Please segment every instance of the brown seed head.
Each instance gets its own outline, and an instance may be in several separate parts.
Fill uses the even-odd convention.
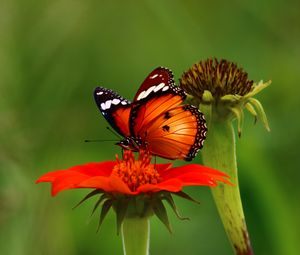
[[[201,99],[204,91],[209,90],[214,98],[220,98],[226,95],[238,95],[243,96],[248,93],[253,89],[253,81],[248,79],[248,74],[241,68],[240,68],[235,64],[226,60],[222,59],[219,61],[216,58],[212,59],[208,59],[205,61],[201,61],[195,64],[188,70],[183,74],[180,80],[180,87],[188,93],[197,98]]]

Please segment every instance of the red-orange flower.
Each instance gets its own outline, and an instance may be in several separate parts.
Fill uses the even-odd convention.
[[[44,182],[52,182],[52,195],[54,196],[63,190],[81,188],[92,188],[94,190],[81,200],[78,205],[89,198],[100,194],[100,198],[96,203],[93,212],[101,205],[102,209],[100,215],[100,217],[98,229],[112,206],[117,216],[117,232],[119,233],[122,223],[126,217],[147,218],[154,214],[161,220],[171,233],[171,228],[169,222],[166,209],[162,201],[167,201],[179,219],[187,219],[180,216],[171,194],[177,195],[183,198],[196,202],[188,195],[180,190],[185,186],[216,186],[218,181],[231,184],[227,179],[227,175],[221,172],[208,167],[195,164],[186,165],[181,167],[172,167],[172,164],[151,164],[151,154],[140,150],[138,159],[135,159],[133,152],[128,150],[124,152],[123,161],[117,157],[116,161],[108,161],[97,163],[89,163],[82,165],[72,167],[66,170],[59,170],[45,174],[38,179],[35,183]]]
[[[72,167],[66,170],[59,170],[47,173],[39,178],[35,183],[46,182],[52,182],[52,195],[54,196],[63,190],[79,188],[91,188],[101,190],[107,193],[130,195],[137,195],[141,193],[153,193],[162,191],[166,191],[174,193],[181,191],[184,186],[216,186],[218,181],[226,183],[231,183],[225,178],[229,178],[226,174],[208,167],[196,164],[191,164],[179,167],[172,167],[172,164],[151,164],[151,155],[142,150],[140,153],[138,159],[135,159],[132,151],[124,151],[123,161],[117,157],[117,161],[108,161],[96,163],[89,163],[82,165]]]

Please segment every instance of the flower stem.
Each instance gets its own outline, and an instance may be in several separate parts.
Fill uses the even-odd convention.
[[[147,217],[126,217],[123,222],[122,225],[122,235],[123,247],[124,255],[149,255],[149,247],[150,231],[150,227],[149,218]]]
[[[231,177],[231,181],[235,186],[226,185],[219,183],[217,187],[212,188],[212,193],[221,218],[228,237],[236,254],[239,255],[249,255],[253,254],[247,229],[240,195],[238,180],[236,157],[236,147],[233,127],[231,118],[221,118],[217,111],[212,111],[211,105],[201,105],[201,109],[208,118],[208,132],[206,141],[202,151],[203,160],[204,164],[227,173]]]

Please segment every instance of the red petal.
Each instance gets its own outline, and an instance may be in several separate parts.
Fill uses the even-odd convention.
[[[119,193],[128,194],[133,194],[133,192],[129,189],[128,185],[123,182],[120,178],[114,175],[113,174],[110,178],[110,184],[112,188],[113,189],[111,190]]]
[[[193,172],[195,173],[189,173],[183,174],[177,177],[177,179],[181,180],[183,184],[183,186],[189,186],[193,185],[200,186],[204,185],[207,186],[215,186],[217,185],[217,181],[219,181],[232,185],[228,180],[219,175],[208,174],[204,173],[199,173]]]
[[[121,179],[116,176],[111,175],[113,176],[108,177],[104,177],[98,176],[89,178],[81,182],[76,186],[79,188],[94,188],[101,189],[107,192],[115,192],[125,194],[132,194],[132,193],[129,188]]]
[[[111,189],[110,185],[109,184],[109,179],[108,177],[96,176],[95,177],[91,177],[77,184],[76,188],[92,188],[101,189],[106,191],[110,191]]]
[[[109,176],[111,173],[113,168],[117,163],[114,161],[104,161],[106,162],[101,162],[89,163],[82,165],[75,166],[68,169],[66,170],[79,172],[81,173],[84,174],[91,176]]]
[[[172,179],[165,181],[155,185],[151,184],[147,184],[140,186],[137,190],[138,193],[147,192],[157,192],[163,190],[173,192],[177,192],[181,190],[182,188],[182,183],[180,180],[176,179]]]
[[[58,193],[64,190],[69,189],[77,188],[77,185],[84,180],[91,177],[88,176],[77,172],[71,171],[63,171],[66,172],[56,177],[52,182],[52,196],[54,196]]]
[[[69,171],[67,170],[56,170],[58,171],[49,172],[43,175],[37,180],[36,181],[35,183],[46,182],[53,182],[55,179],[56,178],[61,175],[62,175]]]
[[[110,175],[114,166],[115,166],[116,162],[112,161],[105,161],[107,162],[93,163],[89,163],[82,165],[72,167],[66,170],[59,170],[48,173],[40,177],[35,183],[44,182],[52,182],[52,195],[54,196],[58,193],[64,190],[69,189],[78,188],[78,184],[91,177],[92,176],[102,176],[102,177]]]
[[[202,175],[193,173],[190,173],[182,175],[181,176],[177,178],[179,179],[182,181],[183,185],[184,186],[192,186],[190,185],[200,186],[204,185],[211,186],[215,186],[216,184],[216,179],[208,175]]]
[[[155,168],[158,172],[160,174],[166,171],[172,167],[172,163],[169,163],[165,164],[155,164]]]
[[[228,177],[229,176],[224,173],[219,171],[208,167],[196,164],[189,164],[191,165],[186,165],[184,166],[172,168],[166,171],[161,173],[161,177],[165,180],[173,178],[177,178],[182,175],[184,174],[191,173],[196,173],[205,175],[220,176]]]

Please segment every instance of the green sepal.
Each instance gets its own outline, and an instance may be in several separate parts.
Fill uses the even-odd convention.
[[[231,110],[235,117],[236,117],[238,124],[238,136],[240,139],[242,132],[242,131],[244,120],[244,114],[243,109],[239,108],[241,107],[236,108],[232,107]]]
[[[236,95],[229,94],[222,96],[220,99],[220,101],[228,103],[237,103],[242,97],[240,95]]]
[[[257,113],[255,109],[252,105],[252,104],[248,102],[248,103],[245,104],[245,108],[250,112],[250,114],[254,116],[254,124],[256,124],[257,120]]]
[[[266,82],[261,81],[256,84],[255,82],[254,87],[254,89],[243,97],[246,99],[248,99],[259,93],[261,91],[270,85],[273,82],[270,80]]]
[[[75,209],[79,206],[85,201],[90,198],[98,194],[104,193],[102,192],[104,191],[97,189],[94,190],[86,195],[80,202],[75,205],[72,209]]]
[[[111,207],[112,207],[113,201],[112,199],[109,199],[105,201],[102,207],[102,209],[100,215],[99,224],[98,222],[97,232],[99,231],[101,224],[102,226],[103,221],[105,218]]]
[[[151,204],[149,201],[148,199],[148,201],[144,203],[144,207],[142,213],[141,212],[141,217],[151,217],[153,214],[153,212]]]
[[[202,103],[207,104],[209,104],[213,102],[214,100],[214,99],[211,92],[208,90],[204,90],[203,94],[202,95]]]
[[[167,212],[164,205],[160,199],[155,199],[153,202],[152,208],[155,214],[159,219],[167,228],[170,233],[172,233],[172,232],[168,217]]]
[[[122,199],[115,201],[114,206],[114,207],[116,214],[117,233],[117,235],[119,235],[123,221],[126,215],[128,207],[129,200],[127,199]]]
[[[91,216],[92,216],[98,207],[105,199],[109,198],[109,196],[108,195],[104,193],[105,194],[102,194],[96,203],[92,211]]]
[[[186,217],[182,217],[178,211],[178,210],[174,201],[170,193],[169,192],[165,192],[162,194],[162,198],[167,201],[170,206],[177,217],[178,219],[183,220],[190,220],[190,218]]]
[[[270,131],[270,128],[268,122],[267,117],[265,113],[262,105],[258,100],[253,98],[250,98],[248,99],[251,104],[256,108],[258,115],[259,119],[261,120],[265,127],[267,131]]]
[[[177,192],[171,193],[185,199],[195,203],[200,204],[200,202],[194,199],[190,196],[184,192],[182,191]]]

